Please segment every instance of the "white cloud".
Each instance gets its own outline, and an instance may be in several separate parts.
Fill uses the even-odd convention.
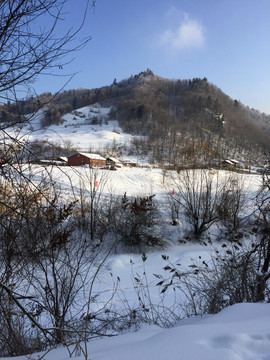
[[[203,27],[197,20],[193,20],[188,17],[188,15],[185,15],[185,19],[176,30],[169,29],[163,32],[160,38],[163,45],[167,45],[174,49],[179,50],[190,48],[199,48],[203,46],[205,42],[204,35],[204,31]]]

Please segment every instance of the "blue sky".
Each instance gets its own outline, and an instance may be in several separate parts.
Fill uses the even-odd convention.
[[[66,88],[94,88],[111,84],[115,78],[119,81],[149,68],[156,74],[169,79],[183,79],[197,77],[205,77],[228,95],[248,106],[270,114],[270,0],[132,0],[96,0],[95,12],[89,11],[81,36],[91,35],[92,39],[84,49],[76,53],[72,63],[59,70],[59,74],[79,72],[69,83]],[[76,25],[80,20],[85,0],[68,0],[68,13],[63,26]],[[62,77],[42,77],[36,84],[37,92],[56,91],[65,83]]]

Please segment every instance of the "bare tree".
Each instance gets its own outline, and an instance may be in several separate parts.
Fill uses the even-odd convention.
[[[187,220],[192,226],[196,236],[200,236],[205,231],[210,228],[213,224],[219,220],[219,215],[217,211],[217,205],[219,202],[223,190],[223,186],[220,182],[217,174],[212,174],[208,171],[204,170],[184,170],[179,172],[178,176],[174,179],[176,191],[173,197],[174,201],[180,204],[181,207]]]
[[[69,238],[70,229],[63,224],[69,215],[59,203],[54,191],[50,176],[45,176],[48,186],[43,187],[42,180],[38,182],[39,175],[33,173],[31,169],[26,169],[22,162],[33,151],[25,143],[21,137],[19,131],[12,134],[7,129],[10,124],[18,125],[22,122],[32,120],[24,115],[24,102],[19,97],[19,91],[34,92],[34,84],[38,76],[44,74],[53,74],[55,69],[61,70],[71,59],[68,55],[82,48],[90,40],[89,36],[82,40],[77,37],[85,21],[88,8],[95,5],[95,0],[85,0],[80,23],[65,30],[59,24],[64,22],[67,0],[6,0],[0,2],[0,101],[8,103],[4,106],[10,111],[5,113],[8,121],[0,125],[0,143],[1,155],[8,166],[0,168],[0,232],[1,236],[0,251],[0,293],[1,331],[7,329],[4,343],[0,351],[6,355],[11,355],[28,352],[34,349],[33,342],[27,346],[23,347],[25,340],[29,340],[32,336],[22,319],[26,317],[35,328],[40,330],[43,336],[47,337],[48,333],[38,322],[32,312],[27,307],[26,301],[30,301],[27,293],[22,294],[18,292],[18,286],[23,278],[23,274],[35,260],[45,268],[49,261],[45,250],[61,248]],[[54,275],[59,277],[63,271],[61,267]],[[72,277],[64,276],[63,280],[72,282]],[[54,325],[63,319],[64,310]],[[55,331],[56,340],[60,338],[60,334]],[[52,100],[52,96],[48,96],[47,105]],[[30,280],[25,285],[26,290],[30,284]],[[48,223],[55,223],[52,229]],[[24,329],[28,333],[24,337]],[[54,299],[58,300],[57,293]],[[70,293],[69,299],[73,297]]]
[[[244,184],[242,176],[237,175],[230,175],[226,180],[226,185],[223,189],[219,203],[217,205],[217,210],[220,216],[220,220],[228,231],[232,233],[232,238],[247,218],[243,215],[243,211],[247,202],[246,192],[244,188]]]
[[[90,4],[94,5],[95,1],[85,0],[85,9],[81,23],[75,28],[67,29],[65,33],[58,32],[58,25],[64,19],[65,5],[68,0],[48,0],[44,1],[34,0],[7,0],[1,2],[0,7],[0,95],[2,99],[10,100],[10,97],[17,99],[16,90],[18,86],[29,87],[39,74],[46,73],[65,65],[67,55],[83,47],[90,40],[90,36],[77,43],[76,37],[81,29],[85,20],[86,12]],[[45,25],[41,27],[37,26],[39,21]],[[46,22],[42,21],[46,15]]]
[[[255,223],[256,227],[253,229],[255,232],[257,240],[251,253],[256,253],[260,265],[257,272],[256,299],[258,301],[264,301],[266,297],[267,282],[270,278],[270,179],[269,175],[263,175],[262,180],[262,185],[257,195],[256,199],[257,213],[257,217]]]
[[[48,247],[45,254],[41,257],[37,258],[35,262],[27,268],[26,277],[31,286],[33,297],[35,304],[45,316],[48,322],[41,325],[47,330],[54,342],[66,344],[69,340],[76,338],[77,332],[74,325],[81,315],[83,307],[85,306],[80,294],[85,286],[85,280],[88,275],[89,278],[89,270],[92,265],[89,249],[89,244],[85,241],[80,241],[76,243],[72,240],[65,243],[61,246],[52,247]]]
[[[47,97],[37,103],[30,115],[26,116],[24,111],[25,101],[21,98],[26,95],[35,94],[34,83],[40,75],[51,75],[56,74],[56,69],[61,70],[61,76],[65,76],[65,82],[69,81],[75,74],[65,75],[63,68],[72,60],[69,55],[85,46],[91,38],[90,36],[80,40],[76,39],[85,21],[88,8],[95,5],[95,0],[84,0],[81,22],[77,26],[67,27],[65,31],[60,24],[65,20],[67,0],[47,0],[43,1],[35,0],[8,0],[0,2],[0,97],[7,120],[0,125],[0,148],[6,162],[10,163],[16,157],[16,161],[27,158],[32,151],[24,142],[19,132],[12,135],[4,129],[12,124],[19,126],[22,122],[30,121],[36,111],[46,105],[50,111],[50,103],[55,95]],[[13,159],[9,157],[11,152]]]
[[[209,250],[209,255],[206,260],[203,255],[199,256],[197,260],[193,259],[192,263],[187,266],[179,264],[175,265],[168,261],[168,263],[164,268],[168,275],[160,278],[162,279],[157,285],[161,286],[161,293],[166,293],[170,286],[180,294],[179,298],[180,302],[179,306],[183,312],[182,316],[187,317],[217,313],[226,307],[238,303],[256,301],[255,287],[258,262],[258,258],[254,252],[250,252],[251,246],[244,247],[241,243],[228,245],[223,244],[221,248],[213,247]]]
[[[79,208],[77,212],[79,221],[78,225],[90,232],[90,239],[93,240],[95,236],[99,223],[102,196],[104,188],[107,183],[109,174],[108,171],[89,167],[90,168],[80,170],[79,176],[81,177],[80,186]]]
[[[13,124],[26,120],[23,115],[22,101],[18,99],[18,89],[33,87],[34,82],[40,74],[51,74],[55,68],[63,67],[69,60],[67,56],[87,44],[91,37],[77,41],[77,37],[85,21],[88,8],[95,5],[95,0],[85,0],[81,22],[76,26],[59,31],[59,25],[65,18],[67,0],[8,0],[0,2],[0,99],[4,101],[13,102],[10,106],[15,114]],[[39,189],[32,181],[33,179],[24,175],[22,160],[32,155],[32,151],[21,137],[19,132],[11,134],[7,129],[8,124],[0,125],[0,145],[1,155],[4,163],[8,164],[11,171],[1,169],[1,176],[7,181],[13,195],[21,193],[20,201],[8,207],[9,197],[5,190],[2,202],[4,211],[1,215],[2,220],[5,215],[10,222],[17,218],[10,215],[11,212],[24,214],[26,218],[30,213],[25,214],[25,197],[21,185],[28,189],[27,199],[31,191],[42,193],[43,188]],[[39,22],[44,25],[38,27]],[[51,101],[51,95],[47,101]]]

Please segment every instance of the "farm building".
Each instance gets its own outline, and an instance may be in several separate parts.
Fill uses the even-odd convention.
[[[98,154],[86,153],[81,152],[68,156],[68,165],[71,166],[75,166],[88,165],[91,167],[106,167],[106,159],[101,156]]]
[[[221,167],[223,168],[230,169],[239,168],[241,164],[239,161],[232,159],[227,159],[223,161],[220,164]]]
[[[117,159],[113,157],[107,157],[106,161],[107,165],[107,167],[117,167],[119,168],[123,166],[121,162]]]
[[[234,159],[230,159],[230,160],[236,168],[237,168],[241,167],[241,163],[238,161]]]
[[[221,167],[227,169],[232,169],[234,166],[234,164],[228,159],[224,160],[220,163],[220,165]]]
[[[137,167],[138,165],[139,164],[134,161],[129,160],[125,159],[127,160],[123,160],[123,164],[124,166],[133,167]]]
[[[60,157],[56,160],[61,161],[63,162],[66,163],[68,162],[68,158],[63,156]]]

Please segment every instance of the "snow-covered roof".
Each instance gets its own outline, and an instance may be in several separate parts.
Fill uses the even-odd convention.
[[[108,155],[107,160],[110,160],[116,163],[120,163],[120,160],[116,158],[109,156]]]
[[[230,164],[230,165],[234,165],[234,163],[230,160],[226,159],[225,161],[224,159],[224,162]]]
[[[88,153],[80,152],[80,154],[82,154],[84,156],[89,158],[90,159],[102,160],[106,161],[106,159],[100,155],[98,154],[92,153]]]
[[[99,154],[91,153],[81,152],[79,152],[70,156],[69,157],[79,154],[80,154],[90,159],[101,160],[107,161],[106,160],[106,159],[100,155]]]
[[[237,164],[241,163],[240,162],[234,159],[229,159],[232,163]]]
[[[68,160],[68,158],[63,156],[59,157],[59,159],[65,162],[69,161]]]

